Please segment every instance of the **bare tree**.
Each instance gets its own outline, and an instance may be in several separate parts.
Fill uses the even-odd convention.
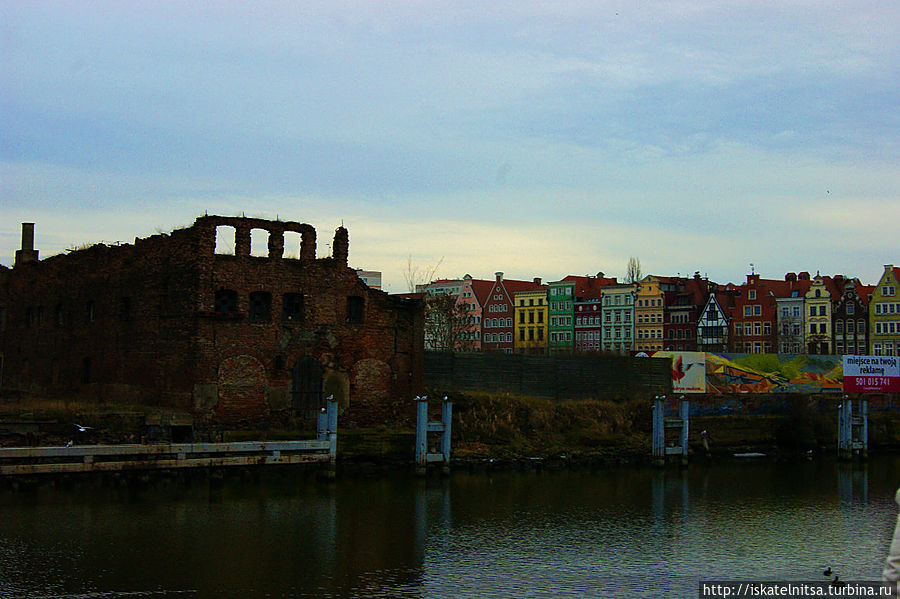
[[[417,286],[426,284],[432,282],[434,275],[442,263],[444,258],[442,256],[438,262],[431,267],[425,267],[423,268],[413,264],[411,255],[408,254],[407,267],[403,275],[409,292],[412,293],[416,291]]]
[[[457,296],[442,293],[429,295],[425,297],[425,336],[426,348],[438,351],[471,351],[474,342],[469,338],[468,330],[472,319],[466,312],[467,303],[457,303]]]
[[[641,262],[638,257],[630,256],[626,266],[625,283],[629,284],[639,282],[642,278]]]

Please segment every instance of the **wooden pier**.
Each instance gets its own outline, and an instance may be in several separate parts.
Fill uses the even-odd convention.
[[[336,457],[337,437],[337,403],[329,400],[319,422],[318,438],[313,440],[269,441],[258,441],[223,443],[177,443],[59,446],[0,448],[0,476],[124,471],[208,467],[250,466],[322,463],[329,466],[332,473]]]

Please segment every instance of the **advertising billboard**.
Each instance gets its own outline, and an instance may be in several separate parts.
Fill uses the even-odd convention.
[[[892,356],[844,355],[843,360],[843,387],[845,393],[900,392],[900,358]]]
[[[704,352],[668,351],[643,351],[635,354],[636,357],[668,358],[672,360],[672,393],[706,393],[706,361]]]

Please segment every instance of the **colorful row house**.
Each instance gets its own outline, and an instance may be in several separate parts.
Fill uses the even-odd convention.
[[[632,285],[602,276],[569,276],[543,286],[538,277],[532,281],[508,280],[498,271],[494,281],[471,279],[437,281],[423,291],[440,288],[442,294],[459,289],[456,304],[459,333],[456,348],[461,351],[490,351],[544,354],[599,352],[624,353],[661,350],[747,353],[859,354],[894,355],[900,352],[900,269],[887,264],[877,285],[868,286],[851,277],[788,272],[783,279],[765,279],[752,272],[743,285],[719,285],[695,273],[693,277],[646,276]]]

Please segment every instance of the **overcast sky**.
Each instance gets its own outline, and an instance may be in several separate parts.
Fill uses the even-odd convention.
[[[437,276],[545,278],[602,272],[622,278],[629,255],[639,256],[646,274],[703,273],[720,282],[743,282],[752,262],[763,277],[780,278],[788,271],[844,273],[874,284],[887,263],[900,264],[900,2],[739,2],[482,2],[25,2],[0,0],[0,263],[11,266],[23,220],[36,222],[36,245],[43,257],[86,243],[127,241],[186,225],[205,212],[304,221],[317,227],[321,254],[341,221],[349,229],[351,266],[383,271],[386,289],[400,293],[408,261],[423,269],[441,262]]]

